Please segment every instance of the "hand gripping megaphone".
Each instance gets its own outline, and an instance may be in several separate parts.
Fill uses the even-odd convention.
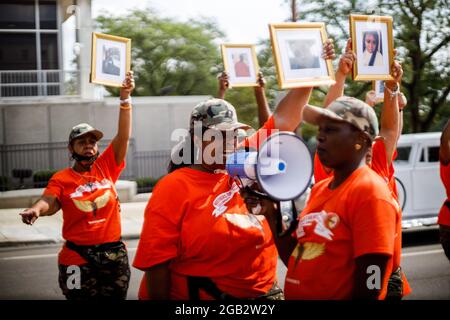
[[[249,185],[253,181],[257,181],[260,187],[267,197],[277,201],[291,201],[293,209],[293,220],[296,221],[297,212],[293,200],[301,196],[307,189],[310,184],[313,172],[313,164],[312,157],[304,141],[292,132],[277,132],[268,137],[261,146],[258,151],[238,151],[228,156],[226,163],[226,170],[229,175],[238,179],[244,187]],[[296,227],[292,223],[290,227],[282,233],[286,234]],[[281,223],[277,224],[281,227]]]

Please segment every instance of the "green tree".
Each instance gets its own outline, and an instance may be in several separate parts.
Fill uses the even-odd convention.
[[[203,18],[199,20],[191,20],[187,22],[179,22],[172,19],[159,17],[150,9],[134,10],[123,16],[116,16],[104,13],[97,18],[99,29],[103,32],[125,37],[132,39],[132,68],[135,73],[136,85],[135,96],[185,95],[201,95],[206,94],[215,95],[217,88],[216,76],[218,72],[217,67],[221,60],[217,43],[225,34],[220,30],[214,21]],[[118,89],[106,88],[114,95],[118,94]]]
[[[410,130],[416,132],[441,129],[450,115],[450,103],[449,98],[450,86],[450,3],[446,0],[432,1],[428,0],[412,1],[384,0],[380,2],[383,12],[393,15],[397,42],[404,51],[405,80],[403,83],[408,95],[409,104]]]
[[[450,87],[450,3],[446,0],[419,0],[415,1],[389,0],[370,1],[358,0],[335,1],[331,0],[303,0],[298,3],[298,10],[299,20],[322,21],[326,23],[329,34],[336,40],[337,53],[341,51],[349,34],[348,17],[350,13],[391,15],[394,19],[394,38],[395,46],[399,51],[398,59],[403,60],[403,66],[405,73],[402,86],[404,92],[408,99],[408,106],[405,111],[405,132],[420,132],[432,130],[439,130],[450,115],[450,103],[449,99]],[[347,81],[346,94],[363,99],[366,91],[370,89],[370,82],[361,82]]]

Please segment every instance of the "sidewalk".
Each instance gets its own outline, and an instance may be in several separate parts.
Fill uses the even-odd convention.
[[[39,218],[32,226],[24,225],[19,214],[23,208],[16,209],[0,209],[0,247],[31,244],[50,243],[56,243],[64,241],[62,238],[62,212],[60,211],[53,216],[43,217]],[[137,239],[139,238],[143,222],[144,210],[147,203],[145,200],[141,202],[135,202],[121,203],[122,215],[121,219],[122,225],[122,235],[124,239]]]

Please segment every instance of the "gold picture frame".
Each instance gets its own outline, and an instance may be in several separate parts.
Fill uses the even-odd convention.
[[[131,65],[131,39],[105,34],[93,32],[92,37],[91,64],[91,68],[90,81],[93,83],[115,87],[121,87],[127,72],[130,71]]]
[[[353,66],[352,77],[354,81],[390,80],[394,80],[390,73],[392,65],[394,61],[393,24],[393,19],[389,16],[361,15],[355,15],[353,14],[349,16],[350,34],[352,41],[352,51],[356,54],[357,58]],[[376,48],[366,49],[366,37],[370,37],[367,41],[372,40],[372,44]]]
[[[259,67],[255,49],[255,45],[249,44],[221,44],[221,50],[225,72],[227,72],[229,79],[229,87],[251,87],[258,86],[257,77],[259,71]]]
[[[277,71],[278,84],[281,89],[286,89],[298,87],[309,87],[327,85],[331,85],[335,83],[335,76],[331,60],[325,60],[321,57],[323,45],[327,40],[327,35],[324,22],[314,22],[312,23],[283,23],[269,24],[270,34],[274,59]]]

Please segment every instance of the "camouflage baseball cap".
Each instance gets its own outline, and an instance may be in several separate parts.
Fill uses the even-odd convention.
[[[101,139],[103,137],[103,133],[100,131],[94,128],[90,125],[86,123],[80,123],[72,128],[69,137],[69,143],[70,143],[75,139],[80,137],[88,133],[91,133],[96,137],[97,141]]]
[[[200,121],[204,127],[215,129],[223,131],[239,129],[246,129],[251,128],[250,126],[237,121],[237,114],[235,108],[225,100],[213,98],[202,102],[196,105],[191,113],[190,120],[190,128],[193,128],[196,121]]]
[[[326,109],[312,106],[306,105],[303,111],[303,117],[304,121],[318,126],[324,117],[347,122],[351,124],[369,135],[372,140],[378,135],[378,122],[377,117],[372,107],[371,107],[362,101],[355,98],[343,96],[332,102]]]

